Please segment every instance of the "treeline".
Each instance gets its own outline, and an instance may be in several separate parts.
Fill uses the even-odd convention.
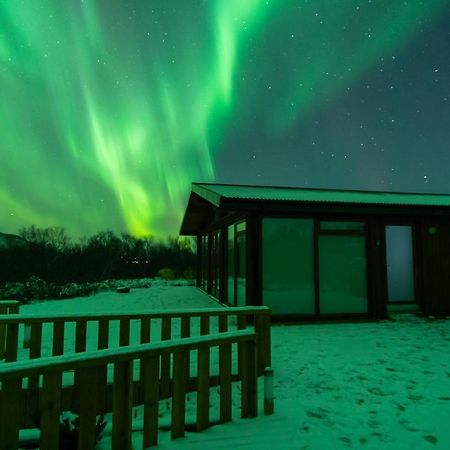
[[[26,240],[22,245],[3,246],[0,250],[0,282],[24,282],[32,277],[37,277],[48,282],[58,284],[95,282],[109,279],[154,277],[163,269],[167,269],[172,276],[189,278],[193,277],[195,265],[195,251],[191,239],[171,237],[164,240],[159,240],[152,237],[137,238],[127,234],[116,234],[110,231],[101,232],[77,242],[73,241],[64,228],[56,227],[42,229],[32,226],[20,230],[18,234]]]

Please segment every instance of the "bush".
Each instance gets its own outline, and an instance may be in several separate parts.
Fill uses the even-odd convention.
[[[174,280],[176,277],[176,273],[173,269],[169,268],[163,268],[158,271],[158,276],[163,279],[166,280]]]
[[[77,450],[78,446],[79,420],[79,416],[68,411],[63,411],[60,416],[60,441],[59,446],[60,450]],[[95,433],[95,442],[97,443],[101,440],[103,431],[107,423],[101,414],[96,422]]]

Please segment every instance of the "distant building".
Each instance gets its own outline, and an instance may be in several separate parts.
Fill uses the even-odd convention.
[[[404,310],[422,312],[428,315],[450,315],[450,195],[444,195],[247,186],[194,183],[181,228],[180,234],[197,236],[198,248],[197,285],[224,303],[235,306],[252,305],[268,305],[276,317],[315,319],[346,317],[385,317],[389,311]]]

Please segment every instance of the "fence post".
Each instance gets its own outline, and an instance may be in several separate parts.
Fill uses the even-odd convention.
[[[231,344],[221,344],[219,347],[219,369],[220,391],[220,419],[221,423],[229,422],[232,418],[232,359]]]
[[[196,424],[197,431],[201,431],[209,426],[209,374],[210,350],[208,346],[203,346],[198,349],[198,358],[197,381],[197,426]]]
[[[131,360],[114,363],[113,403],[112,420],[113,421],[112,440],[112,450],[132,450],[132,408],[133,384],[132,370],[133,364]]]
[[[61,395],[62,373],[57,371],[43,375],[43,385],[41,403],[40,430],[40,448],[51,450],[59,450],[59,423],[61,400]]]
[[[96,415],[97,409],[97,393],[98,367],[87,367],[80,370],[79,380],[80,382],[80,388],[79,392],[80,396],[79,426],[78,445],[78,450],[94,450],[95,446]]]
[[[171,437],[173,439],[184,436],[185,420],[185,394],[186,390],[185,375],[186,352],[184,351],[174,353],[173,376],[172,412]]]
[[[271,366],[271,341],[270,314],[261,314],[259,315],[255,315],[254,319],[255,321],[255,331],[257,335],[257,347],[258,375],[263,375],[265,367]]]
[[[2,450],[15,450],[18,448],[20,416],[20,396],[22,389],[22,377],[17,377],[19,378],[4,380],[2,382],[2,389],[0,392],[0,441]]]
[[[161,356],[161,382],[160,386],[161,392],[161,397],[165,398],[169,397],[170,393],[170,378],[171,358],[171,354],[165,354]],[[163,317],[161,327],[161,340],[163,341],[171,339],[171,317]]]
[[[160,368],[159,361],[160,360],[159,355],[153,355],[149,356],[144,356],[140,361],[142,372],[141,384],[143,391],[144,426],[143,433],[143,446],[144,448],[157,445],[158,439],[159,385],[159,372]]]

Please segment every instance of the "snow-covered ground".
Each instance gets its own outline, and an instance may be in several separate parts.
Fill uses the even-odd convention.
[[[348,449],[450,449],[450,320],[431,320],[403,314],[391,321],[343,324],[272,325],[272,350],[275,375],[275,415],[262,416],[262,391],[259,396],[261,415],[255,419],[239,420],[239,384],[233,386],[233,423],[215,426],[199,434],[188,432],[184,438],[172,442],[167,431],[160,432],[160,449],[192,449],[306,449],[311,450]],[[52,302],[30,304],[22,308],[23,313],[66,311],[112,311],[170,308],[217,307],[217,302],[192,287],[175,287],[154,285],[147,290],[132,290],[131,294],[102,293],[92,297]],[[160,407],[161,425],[170,423],[170,402],[162,401]],[[195,415],[195,394],[188,394],[187,407],[188,422],[192,422]],[[211,388],[211,414],[213,419],[217,416],[218,402],[217,388]],[[110,447],[110,437],[106,434],[99,446],[102,450]],[[139,448],[140,434],[138,430],[134,434],[135,448]],[[140,411],[138,407],[135,418],[140,419]]]

